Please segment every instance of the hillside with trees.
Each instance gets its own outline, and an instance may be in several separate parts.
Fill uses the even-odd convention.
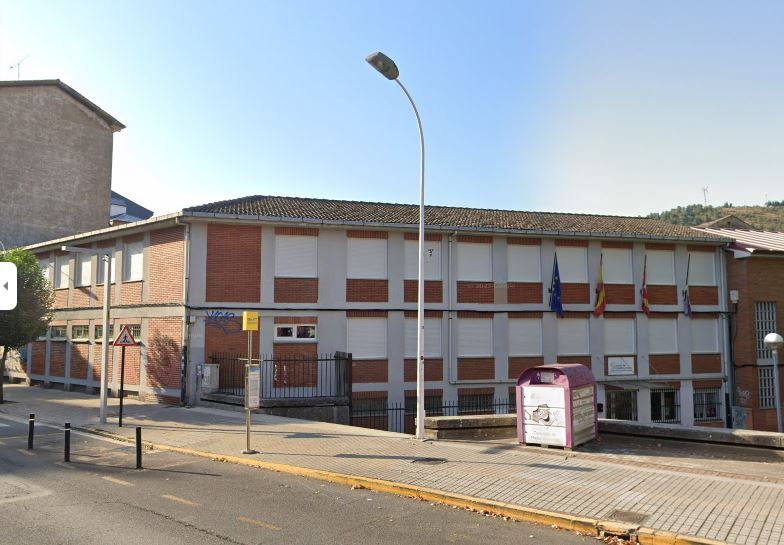
[[[646,217],[658,219],[669,223],[690,226],[694,226],[729,215],[733,215],[761,230],[784,232],[784,200],[780,201],[768,201],[765,205],[755,206],[735,206],[731,203],[716,207],[710,205],[694,204],[678,207],[658,213],[651,213]]]

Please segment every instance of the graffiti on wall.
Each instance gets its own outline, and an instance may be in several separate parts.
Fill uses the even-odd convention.
[[[212,311],[208,311],[205,321],[207,327],[214,327],[222,330],[227,335],[241,334],[241,324],[233,312],[214,310]]]

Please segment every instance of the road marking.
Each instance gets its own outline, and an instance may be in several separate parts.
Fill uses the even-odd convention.
[[[239,516],[238,520],[245,523],[261,527],[272,530],[279,531],[283,529],[276,526],[265,522],[243,516]]]
[[[62,462],[54,462],[53,464],[58,466],[72,470],[76,470],[76,467],[72,465]]]
[[[101,478],[105,480],[113,483],[122,485],[127,486],[134,486],[130,482],[119,479],[109,476],[102,476]]]
[[[33,456],[37,455],[33,452],[29,450],[19,448],[21,449],[15,449],[19,452],[25,454],[29,456]]]
[[[190,506],[195,507],[199,506],[201,504],[173,495],[165,494],[161,496],[166,499],[186,505]]]

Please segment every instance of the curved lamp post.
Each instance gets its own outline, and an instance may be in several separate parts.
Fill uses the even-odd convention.
[[[766,335],[764,339],[764,344],[765,348],[771,350],[773,354],[774,399],[776,411],[777,423],[777,431],[782,434],[781,394],[780,390],[778,362],[778,353],[784,345],[784,338],[780,335],[774,332]]]
[[[416,438],[424,441],[424,420],[425,416],[424,399],[424,263],[424,212],[425,154],[423,130],[421,120],[415,102],[406,88],[398,79],[399,71],[393,60],[380,52],[374,52],[365,59],[372,67],[388,79],[396,82],[405,94],[411,104],[415,114],[419,130],[420,144],[420,190],[418,250],[417,307],[417,385]]]

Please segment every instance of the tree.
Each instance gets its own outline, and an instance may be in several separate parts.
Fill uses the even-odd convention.
[[[53,297],[51,287],[41,273],[37,258],[25,249],[13,249],[0,254],[0,261],[13,262],[17,268],[17,306],[11,311],[0,311],[0,344],[2,351],[0,358],[0,404],[3,403],[3,379],[7,354],[10,349],[18,349],[41,336],[45,335],[52,318],[52,307]]]

